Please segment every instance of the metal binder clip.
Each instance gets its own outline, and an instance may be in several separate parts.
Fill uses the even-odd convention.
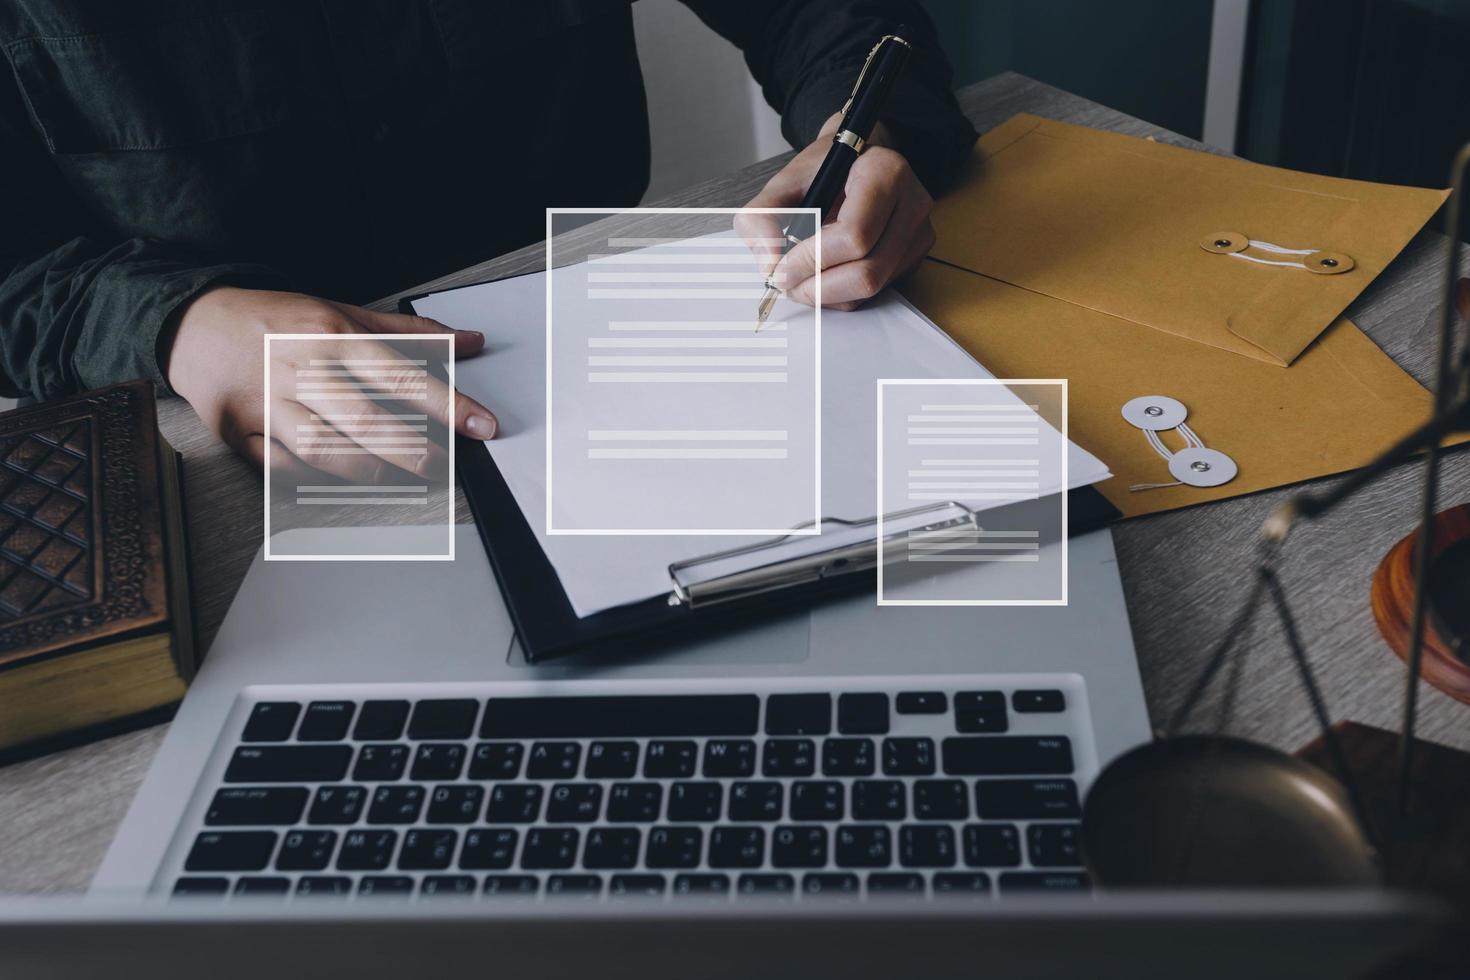
[[[672,585],[667,605],[697,608],[813,583],[875,568],[878,562],[877,517],[859,521],[830,518],[822,521],[820,535],[788,535],[669,565],[668,570]],[[962,528],[979,529],[976,512],[958,502],[942,502],[884,515],[884,560],[900,560],[906,552],[898,544],[912,534]],[[811,526],[810,521],[792,530]]]
[[[1136,484],[1129,487],[1130,491],[1137,491],[1183,485],[1205,488],[1223,485],[1238,475],[1238,466],[1229,456],[1217,450],[1207,448],[1186,421],[1188,412],[1182,402],[1166,396],[1152,395],[1131,399],[1122,407],[1122,415],[1130,424],[1143,431],[1150,445],[1166,462],[1174,481],[1166,483]],[[1157,433],[1176,428],[1188,444],[1185,449],[1173,453],[1164,444]]]

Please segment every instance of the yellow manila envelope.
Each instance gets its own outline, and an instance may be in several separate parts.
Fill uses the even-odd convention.
[[[1287,368],[1257,359],[928,260],[905,285],[904,295],[998,377],[1069,379],[1069,437],[1107,463],[1114,476],[1097,487],[1125,516],[1136,516],[1247,493],[1356,468],[1429,416],[1431,397],[1350,321],[1339,318]],[[1120,412],[1132,397],[1159,394],[1177,399],[1188,408],[1188,423],[1205,445],[1229,455],[1240,467],[1229,483],[1210,488],[1179,486],[1130,492],[1129,485],[1172,482],[1166,463]],[[1160,433],[1167,448],[1176,452],[1186,445],[1177,430]]]
[[[964,176],[934,210],[937,242],[931,256],[945,262],[1037,293],[1280,368],[1292,364],[1390,262],[1444,202],[1448,192],[1375,184],[1299,173],[1020,114],[979,138]]]

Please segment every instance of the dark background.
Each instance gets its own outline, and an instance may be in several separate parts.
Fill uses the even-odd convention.
[[[1235,152],[1251,160],[1324,174],[1424,186],[1447,186],[1451,159],[1458,146],[1470,139],[1470,0],[1252,0]],[[941,29],[961,85],[1012,69],[1196,138],[1202,130],[1213,0],[924,0]]]

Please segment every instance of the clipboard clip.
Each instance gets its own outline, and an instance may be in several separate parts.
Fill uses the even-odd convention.
[[[692,609],[736,600],[874,568],[878,565],[879,543],[877,535],[878,517],[857,521],[829,518],[820,521],[820,534],[791,534],[672,564],[667,568],[673,588],[667,599],[669,606],[687,606]],[[979,529],[976,512],[961,503],[949,501],[896,512],[882,517],[884,554],[897,561],[906,553],[902,547],[888,547],[913,534],[963,528]],[[792,530],[817,526],[808,521]]]

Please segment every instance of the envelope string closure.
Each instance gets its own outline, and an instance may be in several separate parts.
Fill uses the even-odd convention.
[[[1208,252],[1225,255],[1263,265],[1299,269],[1322,275],[1334,275],[1350,271],[1356,264],[1347,254],[1310,248],[1296,249],[1257,239],[1235,232],[1218,232],[1206,236],[1199,243],[1201,248]],[[1246,253],[1250,249],[1276,256],[1300,256],[1299,260],[1272,259]]]
[[[1237,464],[1228,455],[1207,447],[1186,421],[1188,410],[1179,400],[1165,396],[1151,395],[1131,399],[1122,408],[1122,414],[1126,421],[1142,431],[1150,445],[1168,465],[1169,473],[1176,478],[1170,482],[1133,484],[1128,487],[1131,492],[1184,485],[1199,487],[1215,487],[1230,481],[1238,472]],[[1176,429],[1186,442],[1186,448],[1174,453],[1165,445],[1159,432]]]

